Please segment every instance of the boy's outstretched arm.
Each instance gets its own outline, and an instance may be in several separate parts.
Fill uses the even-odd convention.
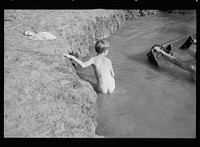
[[[62,54],[68,58],[73,59],[75,61],[83,68],[87,67],[94,63],[93,58],[90,58],[88,61],[84,62],[83,62],[75,57],[71,55],[67,54]]]

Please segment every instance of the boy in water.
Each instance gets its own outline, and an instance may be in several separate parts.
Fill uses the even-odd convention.
[[[155,46],[154,49],[155,50],[163,55],[165,58],[166,59],[172,63],[178,66],[184,70],[188,70],[186,71],[190,72],[192,79],[196,81],[196,66],[190,66],[180,60],[181,59],[176,58],[173,56],[169,54],[162,50],[159,46]]]
[[[111,93],[114,91],[115,87],[115,83],[114,74],[115,76],[113,69],[111,60],[105,57],[108,53],[109,47],[110,47],[109,43],[105,40],[98,40],[95,45],[95,51],[97,52],[97,56],[90,58],[88,61],[84,62],[81,61],[75,57],[71,55],[67,54],[62,54],[65,56],[70,59],[72,59],[78,63],[82,68],[88,67],[88,66],[92,65],[94,70],[97,81],[96,89],[98,92],[106,94],[107,93]]]

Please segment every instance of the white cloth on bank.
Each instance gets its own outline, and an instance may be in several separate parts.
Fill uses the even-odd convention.
[[[28,35],[31,40],[53,40],[57,38],[57,37],[48,32],[41,32],[35,33],[31,31],[25,31],[24,35],[25,34],[27,37]]]

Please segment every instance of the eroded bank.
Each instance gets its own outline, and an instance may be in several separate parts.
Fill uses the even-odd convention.
[[[96,114],[95,105],[97,96],[92,87],[89,83],[81,79],[77,76],[76,71],[70,60],[63,58],[60,54],[69,52],[80,58],[85,57],[89,52],[89,46],[95,43],[97,39],[103,38],[107,37],[121,27],[124,21],[128,18],[136,18],[144,12],[148,14],[157,13],[158,11],[146,11],[100,10],[5,10],[4,13],[4,137],[100,137],[95,134],[96,125]],[[43,31],[49,32],[58,37],[54,40],[32,40],[23,34],[27,29],[36,33]]]

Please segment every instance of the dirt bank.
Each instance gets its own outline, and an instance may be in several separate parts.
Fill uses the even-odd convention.
[[[107,37],[112,33],[122,26],[124,20],[128,18],[136,18],[145,14],[141,11],[103,10],[5,10],[4,13],[4,137],[100,137],[95,134],[96,122],[95,118],[96,114],[95,105],[97,96],[92,87],[89,83],[80,79],[76,74],[76,72],[70,60],[63,58],[60,54],[69,52],[80,58],[85,57],[89,52],[89,46],[95,43],[97,39]],[[44,31],[49,32],[57,37],[55,40],[32,40],[23,34],[28,30],[36,33]]]

